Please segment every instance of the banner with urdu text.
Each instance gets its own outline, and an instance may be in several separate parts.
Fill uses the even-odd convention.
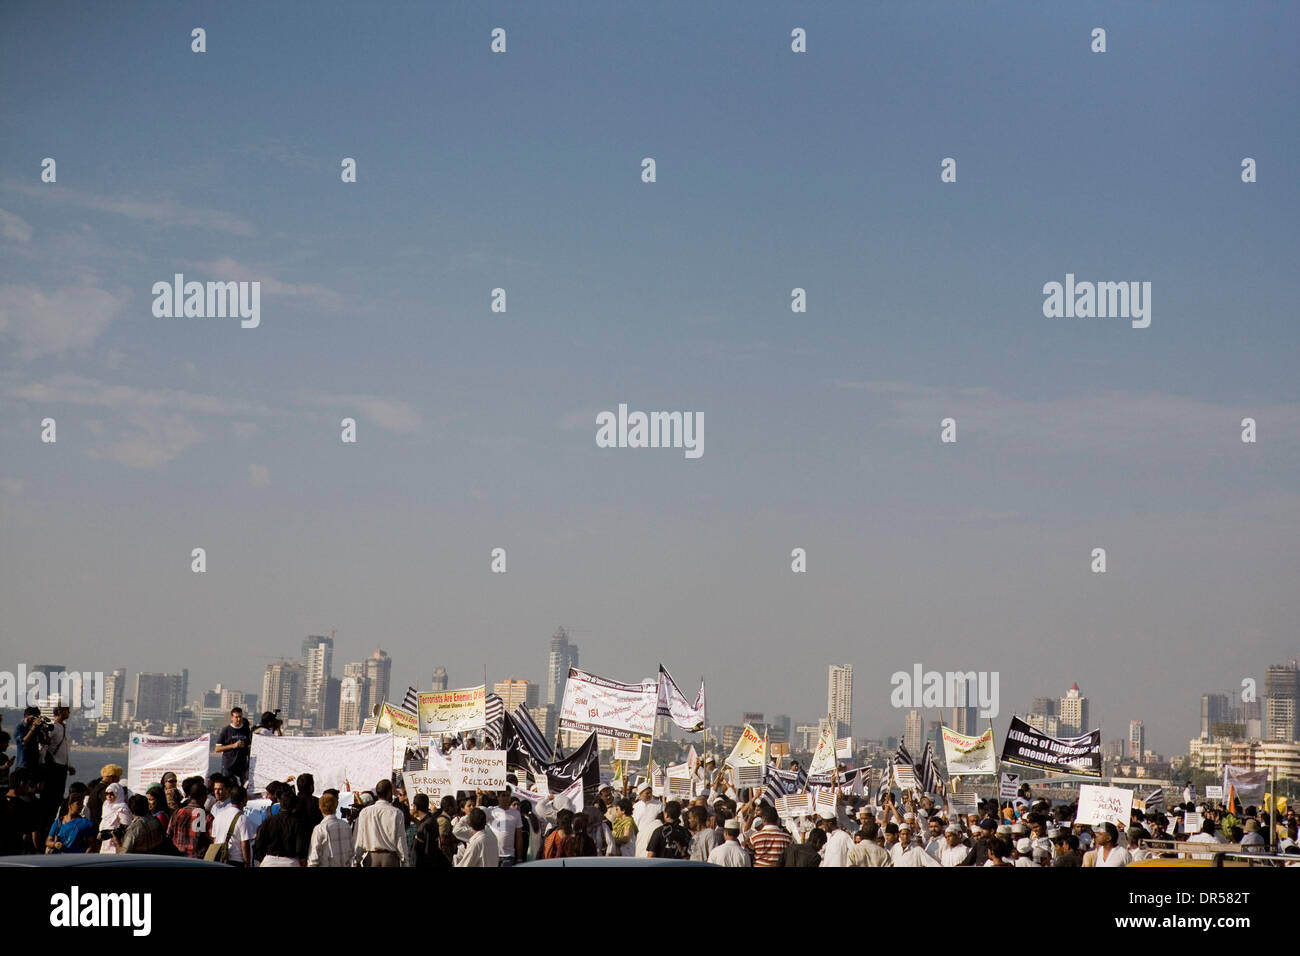
[[[658,703],[658,681],[628,684],[603,678],[571,667],[566,683],[559,718],[560,729],[599,734],[612,738],[652,740]]]

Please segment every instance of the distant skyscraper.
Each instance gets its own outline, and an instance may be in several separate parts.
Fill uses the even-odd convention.
[[[1202,694],[1201,705],[1200,738],[1211,739],[1214,735],[1214,728],[1216,724],[1225,724],[1230,722],[1230,701],[1227,694],[1218,693]]]
[[[135,720],[143,722],[158,721],[169,723],[176,721],[178,712],[185,706],[188,693],[188,671],[183,669],[182,674],[138,673],[134,698]]]
[[[316,727],[317,730],[336,730],[339,726],[341,691],[341,678],[331,677],[326,680],[323,691],[323,704]]]
[[[902,740],[908,751],[915,760],[920,761],[924,743],[924,724],[923,715],[920,710],[909,710],[905,716],[904,732]]]
[[[105,679],[103,710],[102,719],[114,722],[119,722],[123,720],[123,706],[126,694],[126,672],[124,668],[116,668]]]
[[[1266,677],[1266,693],[1264,713],[1264,735],[1266,740],[1288,742],[1300,741],[1300,667],[1295,659],[1287,663],[1268,666]]]
[[[776,744],[791,743],[791,735],[792,721],[789,715],[779,714],[773,716],[769,723],[770,742]]]
[[[1034,697],[1031,704],[1030,712],[1054,717],[1058,715],[1058,699],[1049,697]]]
[[[1058,710],[1059,729],[1061,734],[1068,737],[1079,736],[1089,730],[1089,700],[1081,695],[1077,682],[1072,684],[1065,697],[1060,699]]]
[[[1140,762],[1144,759],[1145,749],[1145,736],[1143,722],[1139,720],[1131,720],[1129,727],[1128,746],[1129,758]]]
[[[438,667],[433,670],[432,685],[432,691],[445,691],[449,689],[449,682],[448,674],[445,668]]]
[[[538,728],[542,733],[547,743],[553,745],[555,740],[558,722],[558,708],[549,704],[542,704],[529,710],[530,715]]]
[[[331,636],[313,635],[304,639],[302,643],[302,653],[304,668],[304,676],[302,692],[304,712],[317,715],[323,710],[326,685],[332,674],[332,657],[334,640]]]
[[[559,627],[551,639],[548,660],[546,695],[546,703],[559,708],[561,704],[569,669],[578,666],[578,646],[569,642],[567,633],[563,627]]]
[[[260,695],[265,711],[280,711],[280,719],[285,720],[301,718],[303,704],[304,668],[302,661],[296,660],[278,660],[266,666]]]
[[[833,724],[835,737],[848,736],[851,732],[852,696],[852,665],[831,664],[828,669],[828,686],[827,713]]]
[[[338,729],[344,732],[360,731],[365,715],[364,710],[367,693],[367,682],[365,676],[365,664],[361,662],[345,664],[344,675],[340,683]]]
[[[365,675],[367,682],[367,692],[364,704],[365,710],[362,718],[371,716],[374,712],[374,708],[388,699],[392,659],[381,649],[377,649],[365,662]]]
[[[978,707],[972,706],[968,707],[956,707],[952,708],[950,728],[960,734],[971,736],[978,736],[981,732],[978,726]]]
[[[494,692],[502,699],[505,709],[512,713],[521,705],[528,711],[537,706],[539,689],[536,684],[520,678],[510,678],[506,680],[497,682],[493,687]]]

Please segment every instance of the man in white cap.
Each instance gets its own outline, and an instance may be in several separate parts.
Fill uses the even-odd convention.
[[[853,845],[852,839],[846,831],[838,827],[836,812],[823,810],[820,814],[820,824],[827,834],[827,841],[823,851],[822,862],[822,867],[847,867],[849,863],[849,852]]]
[[[1033,859],[1033,849],[1031,841],[1028,837],[1020,836],[1014,845],[1013,864],[1016,867],[1033,867],[1037,865]]]
[[[635,856],[646,857],[649,841],[660,825],[658,818],[662,812],[662,802],[653,796],[652,781],[648,777],[638,786],[638,799],[633,808],[633,819],[637,832]]]
[[[968,847],[962,841],[963,832],[961,826],[954,824],[949,824],[944,831],[945,846],[940,850],[939,861],[943,867],[954,867],[963,865],[970,851]]]
[[[941,863],[941,852],[946,847],[943,822],[937,814],[933,814],[928,817],[927,822],[929,837],[924,846],[925,852]]]
[[[899,842],[891,850],[892,866],[896,868],[901,867],[940,867],[939,861],[927,854],[920,844],[912,842],[912,824],[905,821],[899,828]]]
[[[707,863],[728,867],[751,867],[750,855],[743,849],[738,841],[739,833],[739,820],[733,817],[726,820],[723,827],[724,833],[724,843],[711,850]]]

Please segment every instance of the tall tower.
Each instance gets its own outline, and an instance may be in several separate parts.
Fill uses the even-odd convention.
[[[559,708],[562,702],[565,684],[570,667],[578,667],[578,647],[569,641],[567,633],[563,627],[559,627],[551,639],[548,660],[546,692],[546,703]]]
[[[903,738],[903,743],[914,760],[920,759],[924,744],[924,719],[921,711],[913,709],[908,711],[905,717],[905,722]]]
[[[351,732],[360,730],[365,716],[363,712],[365,706],[367,683],[365,675],[365,664],[361,662],[345,664],[344,675],[340,683],[339,694],[339,711],[338,726],[340,731]]]
[[[1089,722],[1089,699],[1082,696],[1076,681],[1071,686],[1066,696],[1060,699],[1058,712],[1059,730],[1062,735],[1068,737],[1079,736],[1087,731]]]
[[[1264,719],[1264,739],[1271,741],[1294,742],[1300,740],[1300,668],[1294,658],[1288,663],[1269,666],[1266,673],[1266,695]]]
[[[448,674],[445,668],[440,666],[434,669],[432,677],[432,691],[445,691],[449,689],[449,679]]]
[[[302,643],[302,652],[304,669],[302,695],[304,711],[317,716],[317,729],[322,727],[320,719],[323,715],[325,692],[328,682],[332,675],[332,657],[334,640],[332,636],[314,635],[304,639]]]
[[[1131,720],[1129,727],[1128,746],[1130,759],[1142,762],[1145,754],[1145,736],[1143,722],[1139,720]]]
[[[391,668],[391,659],[383,649],[377,649],[365,662],[365,676],[368,683],[363,718],[370,716],[378,705],[388,699]]]
[[[838,738],[849,735],[851,731],[852,693],[852,665],[831,664],[828,671],[828,683],[827,712],[832,722],[834,735]]]

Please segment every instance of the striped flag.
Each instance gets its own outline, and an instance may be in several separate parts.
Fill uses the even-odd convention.
[[[486,724],[483,732],[488,749],[497,749],[501,740],[502,732],[502,718],[505,709],[503,699],[495,693],[487,693],[485,703]]]
[[[886,800],[891,794],[891,786],[892,768],[890,764],[886,764],[881,773],[880,781],[876,791],[875,800],[876,807],[883,806]]]
[[[1147,794],[1143,800],[1145,809],[1149,811],[1154,810],[1163,810],[1165,807],[1165,798],[1163,788],[1157,788]]]
[[[418,713],[418,693],[414,685],[409,685],[407,689],[401,706],[406,710],[412,713]]]
[[[923,794],[942,794],[942,786],[936,766],[933,740],[927,740],[923,755],[921,771],[918,777]]]
[[[525,706],[519,706],[510,714],[516,730],[524,741],[530,753],[538,759],[549,763],[553,758],[551,748]]]

